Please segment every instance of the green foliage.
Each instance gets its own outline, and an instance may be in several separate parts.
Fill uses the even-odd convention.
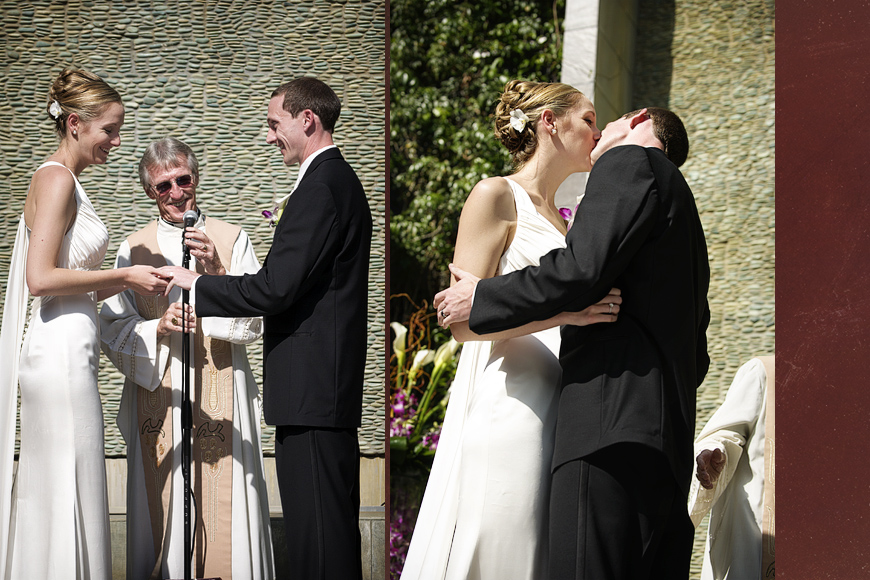
[[[391,184],[390,188],[391,288],[409,294],[414,301],[430,300],[434,293],[449,283],[447,265],[452,257],[459,215],[468,193],[481,178],[510,173],[509,156],[493,135],[493,118],[496,102],[507,81],[515,78],[558,82],[561,68],[561,26],[557,16],[564,11],[564,0],[510,0],[467,2],[456,0],[391,0],[390,98]],[[393,319],[406,319],[407,313],[393,311]]]

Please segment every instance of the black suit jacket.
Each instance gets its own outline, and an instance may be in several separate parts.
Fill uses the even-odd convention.
[[[680,488],[687,491],[692,471],[696,391],[709,367],[705,333],[710,317],[707,299],[709,272],[705,239],[693,196],[678,168],[659,149],[620,145],[604,153],[594,166],[575,222],[567,236],[567,248],[552,251],[541,259],[540,266],[481,281],[477,287],[470,320],[471,330],[480,333],[494,332],[545,319],[563,311],[578,311],[600,300],[612,286],[621,289],[624,300],[616,323],[563,327],[560,359],[563,367],[563,387],[560,403],[553,468],[618,442],[638,442],[658,449],[668,457]]]
[[[275,230],[272,246],[258,274],[241,276],[203,276],[196,281],[195,307],[198,316],[217,316],[260,315],[264,317],[264,416],[268,424],[345,428],[360,427],[364,371],[367,342],[367,323],[368,270],[372,229],[372,217],[362,185],[353,170],[336,148],[318,154],[288,201]]]

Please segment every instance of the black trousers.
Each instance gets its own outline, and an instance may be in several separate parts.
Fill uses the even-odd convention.
[[[677,486],[665,456],[650,448],[639,444],[623,443],[610,446],[591,455],[561,465],[553,473],[550,509],[550,561],[549,576],[551,580],[682,580],[688,578],[694,531],[687,512],[686,499]]]
[[[360,457],[357,430],[278,426],[276,432],[276,465],[286,532],[290,577],[296,580],[362,580],[361,541],[358,522],[360,501],[359,494],[359,467]]]

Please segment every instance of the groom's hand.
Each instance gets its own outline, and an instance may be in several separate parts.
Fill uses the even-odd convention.
[[[165,266],[159,269],[160,274],[165,276],[170,280],[165,290],[164,295],[168,295],[170,291],[173,287],[177,286],[185,290],[190,290],[193,282],[200,275],[190,270],[176,266]]]
[[[447,328],[450,324],[467,321],[470,316],[474,291],[480,279],[450,263],[449,268],[456,281],[451,287],[436,294],[434,298],[434,306],[438,314],[438,322],[441,327]]]

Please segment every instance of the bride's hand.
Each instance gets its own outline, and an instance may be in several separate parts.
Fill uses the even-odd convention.
[[[135,265],[127,268],[126,279],[126,287],[131,289],[144,296],[149,296],[162,295],[169,281],[160,274],[158,270],[152,267],[143,265]]]
[[[561,319],[560,324],[565,325],[585,326],[591,324],[611,322],[616,321],[622,301],[621,292],[618,288],[613,288],[601,301],[579,312],[565,312],[560,315]]]

